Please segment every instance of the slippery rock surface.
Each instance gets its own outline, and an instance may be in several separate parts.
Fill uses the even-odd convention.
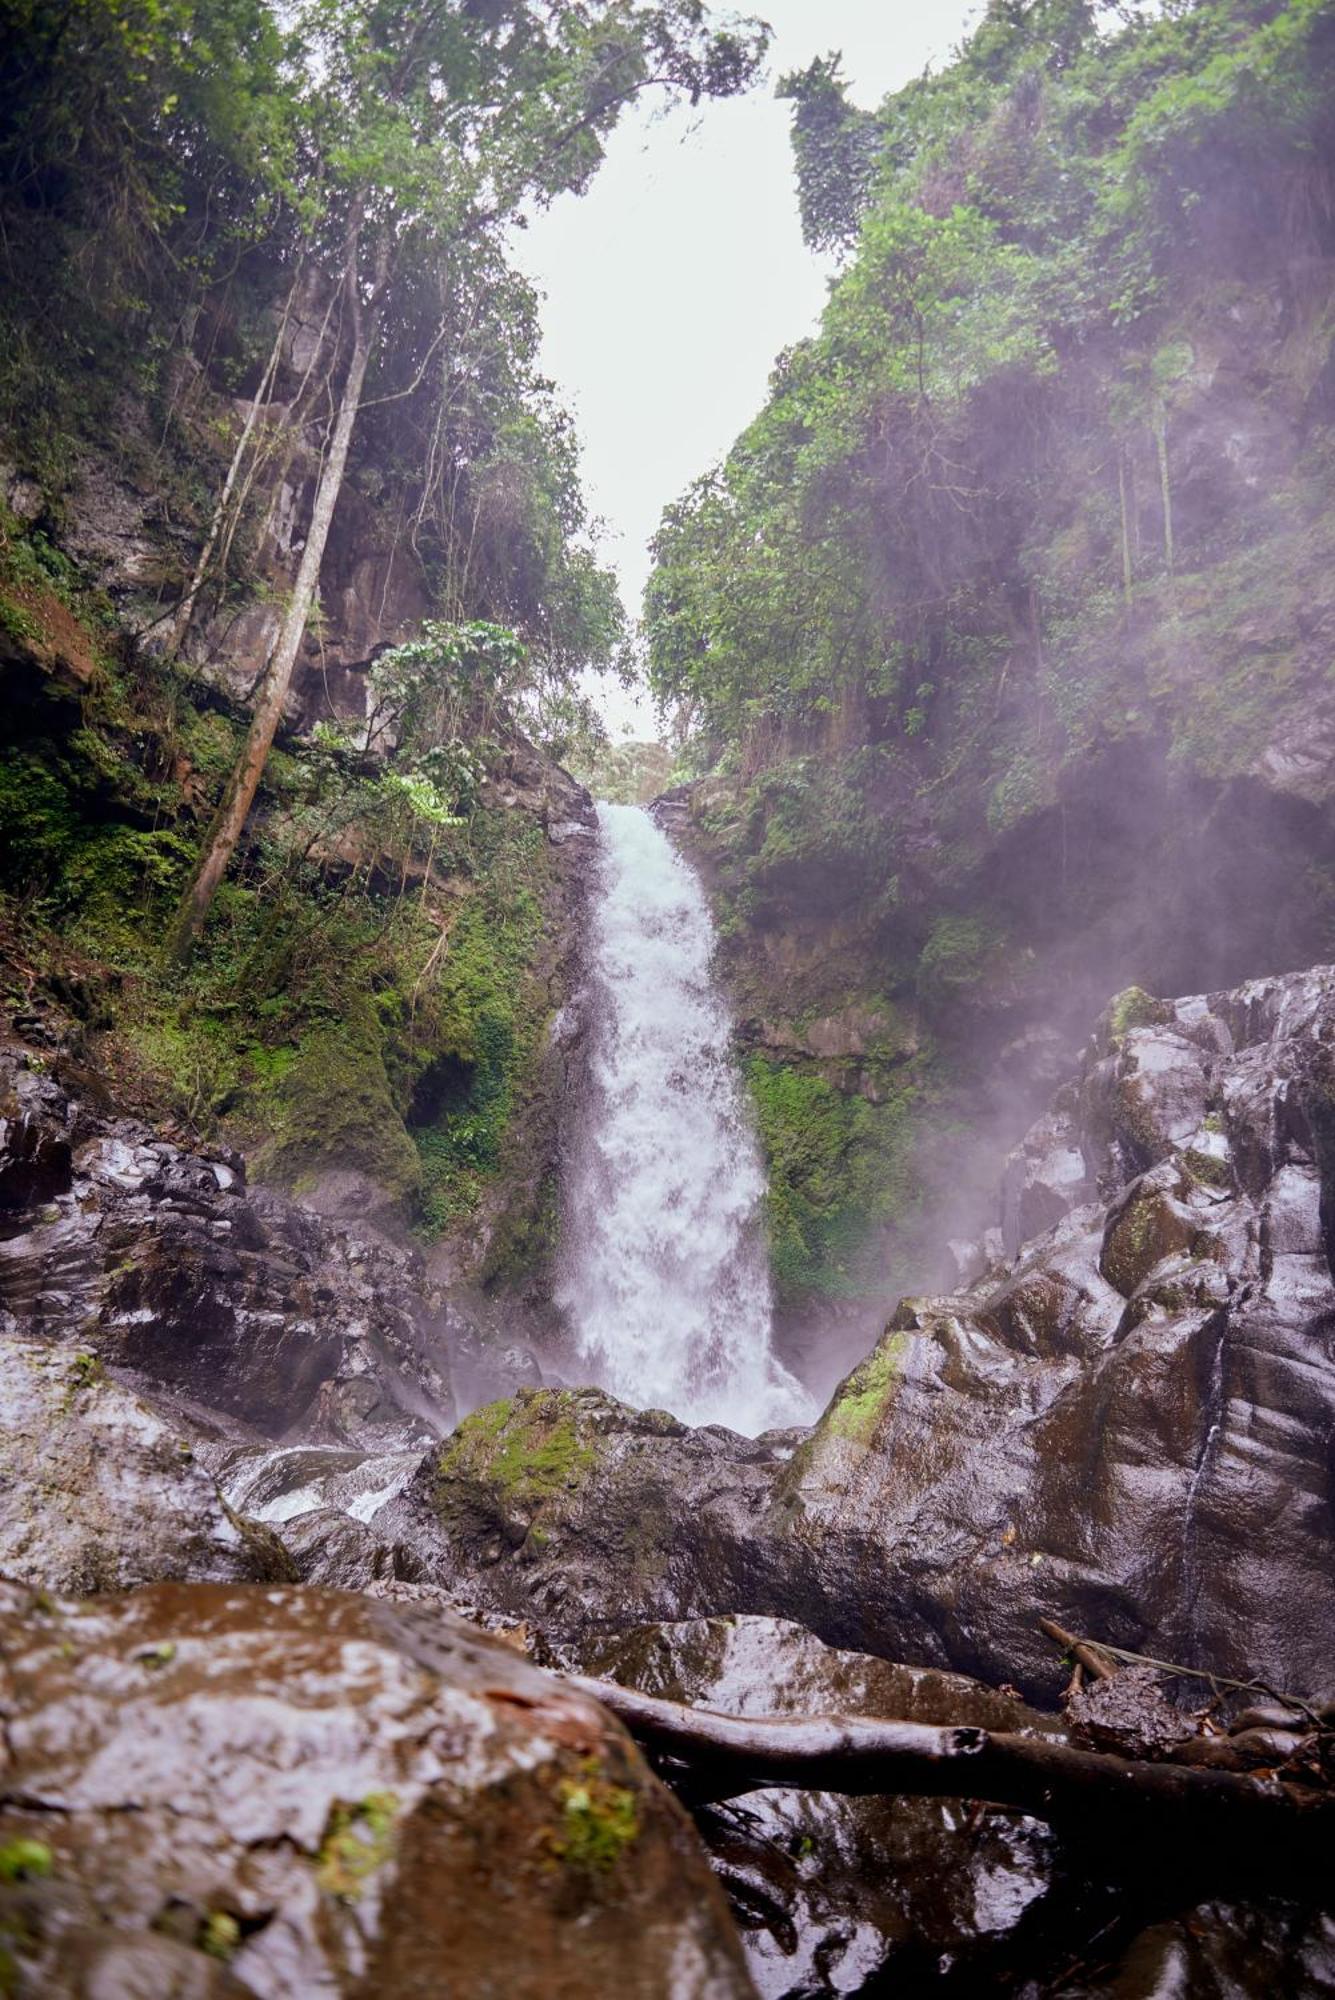
[[[441,1435],[452,1423],[449,1314],[431,1314],[415,1288],[407,1260],[341,1234],[275,1193],[247,1189],[238,1156],[202,1157],[162,1140],[136,1121],[110,1115],[97,1092],[58,1057],[40,1069],[26,1049],[0,1049],[0,1332],[80,1344],[151,1391],[166,1393],[208,1428],[241,1437],[279,1439],[289,1432],[325,1442],[390,1447]]]
[[[664,1619],[744,1610],[795,1618],[830,1643],[1016,1683],[1030,1696],[1054,1698],[1063,1669],[1035,1624],[1045,1614],[1088,1637],[1311,1694],[1328,1688],[1335,1649],[1329,1441],[1334,1429],[1335,969],[1321,968],[1170,1003],[1124,994],[1104,1018],[1078,1075],[1019,1150],[1006,1175],[1011,1256],[958,1296],[903,1301],[876,1350],[846,1379],[810,1436],[747,1441],[628,1411],[593,1393],[528,1395],[471,1418],[415,1482],[428,1571],[560,1639],[626,1623],[626,1607]]]
[[[0,1379],[0,1573],[62,1592],[85,1594],[162,1580],[295,1581],[296,1569],[272,1531],[234,1511],[187,1445],[145,1402],[108,1378],[93,1355],[39,1342],[12,1339],[4,1343]]]
[[[757,1989],[769,2000],[859,1993],[881,1979],[903,1992],[965,1967],[980,1991],[1010,1968],[1022,1936],[1040,1931],[1055,1879],[1053,1837],[1033,1820],[976,1812],[959,1801],[849,1797],[775,1789],[697,1811],[697,1821],[736,1915]],[[644,1626],[590,1643],[580,1662],[584,1670],[667,1699],[741,1716],[851,1714],[1059,1735],[1060,1723],[961,1676],[907,1667],[827,1648],[796,1625],[773,1619],[738,1617]]]
[[[445,1613],[327,1593],[161,1587],[85,1605],[52,1601],[0,1586],[0,1785],[10,1880],[0,1888],[0,1928],[8,1953],[6,1990],[23,1996],[258,1995],[264,2000],[311,2000],[314,1995],[476,1996],[476,2000],[574,2000],[605,1992],[656,2000],[739,2000],[752,1991],[721,1895],[685,1818],[617,1726],[596,1704]]]
[[[1033,1628],[1045,1610],[1071,1629],[1224,1673],[1262,1675],[1309,1694],[1326,1686],[1335,1638],[1328,1445],[1335,1413],[1330,1246],[1335,973],[1328,969],[1250,984],[1231,994],[1163,1003],[1128,994],[1105,1017],[1080,1074],[1021,1152],[1011,1179],[1018,1214],[1032,1189],[1065,1212],[1050,1231],[959,1298],[905,1301],[872,1357],[847,1381],[780,1483],[775,1507],[805,1559],[820,1624],[850,1603],[864,1644],[1052,1690],[1056,1667]],[[857,1586],[870,1561],[884,1565],[893,1587],[872,1607]]]

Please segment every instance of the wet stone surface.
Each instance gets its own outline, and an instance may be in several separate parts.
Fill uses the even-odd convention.
[[[569,2000],[610,1992],[642,2000],[740,2000],[751,1991],[724,1903],[685,1817],[605,1711],[441,1610],[328,1593],[164,1586],[79,1606],[4,1587],[0,1599],[3,1836],[15,1879],[0,1887],[8,1991],[22,1996],[257,1995],[267,2000],[379,1994]]]
[[[412,1486],[424,1575],[446,1577],[560,1643],[626,1623],[627,1607],[662,1620],[740,1611],[793,1618],[831,1644],[963,1671],[1055,1705],[1066,1671],[1037,1624],[1045,1614],[1077,1634],[1309,1695],[1325,1690],[1335,1652],[1335,1575],[1330,1564],[1330,1437],[1335,1429],[1335,1307],[1329,1218],[1335,1211],[1335,970],[1320,967],[1219,995],[1109,1009],[1079,1073],[1011,1162],[1008,1199],[1019,1214],[1028,1182],[1043,1185],[1047,1230],[957,1295],[902,1301],[877,1348],[843,1383],[812,1432],[793,1449],[659,1424],[592,1393],[538,1392],[470,1420]]]

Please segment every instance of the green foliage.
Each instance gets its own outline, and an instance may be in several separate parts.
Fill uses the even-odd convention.
[[[373,1793],[354,1803],[336,1802],[330,1812],[315,1864],[316,1879],[323,1892],[343,1903],[354,1903],[362,1893],[372,1876],[392,1858],[400,1801],[394,1793]]]
[[[541,869],[545,859],[537,832],[522,841],[503,836],[484,885],[463,907],[449,933],[446,951],[406,1050],[426,1110],[409,1120],[421,1167],[420,1217],[427,1234],[436,1234],[475,1207],[485,1181],[499,1170],[514,1108],[539,1042],[549,1003],[533,971],[542,936]],[[413,1049],[428,1048],[438,1082],[433,1105],[432,1078]]]
[[[443,798],[427,751],[433,721],[399,712],[406,762],[371,765],[336,731],[271,760],[260,828],[237,878],[225,885],[189,978],[168,980],[159,961],[161,932],[194,856],[174,772],[185,755],[195,780],[219,785],[232,760],[233,724],[202,707],[177,674],[145,667],[135,676],[110,677],[80,703],[28,678],[22,747],[0,752],[0,889],[31,925],[29,956],[41,965],[73,951],[97,965],[108,1023],[127,1041],[127,1055],[169,1114],[203,1136],[225,1131],[251,1149],[261,1174],[295,1185],[333,1164],[360,1172],[436,1234],[470,1214],[488,1180],[501,1171],[550,1002],[536,970],[551,863],[540,830],[520,816],[479,803],[489,760],[504,754],[504,720],[471,737],[461,714],[456,741],[470,768]],[[518,1279],[553,1248],[554,1217],[514,1218],[504,1275]],[[465,639],[506,662],[520,652],[510,633],[471,628]],[[432,1068],[451,1067],[460,1085],[423,1111],[417,1096]],[[423,701],[410,663],[397,663],[399,698]],[[433,871],[450,875],[452,892],[438,903]],[[439,633],[427,633],[427,672],[438,658]],[[424,871],[423,889],[406,894],[407,870]]]
[[[942,915],[935,922],[919,961],[919,990],[926,997],[940,1003],[967,996],[1003,968],[1005,953],[1005,934],[998,924],[986,917],[959,913]]]
[[[886,1218],[907,1213],[916,1196],[911,1164],[911,1092],[902,1085],[878,1104],[842,1094],[818,1075],[756,1055],[748,1059],[747,1074],[768,1172],[766,1215],[776,1289],[782,1302],[817,1293],[832,1297],[860,1296],[873,1280],[875,1226]]]
[[[838,55],[814,59],[805,71],[782,77],[775,94],[793,101],[792,136],[804,239],[814,249],[846,249],[857,237],[860,219],[870,191],[878,148],[876,120],[848,103]]]
[[[1198,374],[1196,326],[1207,287],[1246,271],[1282,290],[1281,258],[1316,253],[1329,200],[1335,32],[1325,0],[1206,0],[1161,11],[1096,9],[1080,0],[996,0],[952,67],[898,91],[876,114],[873,171],[839,160],[868,146],[866,121],[848,109],[830,60],[791,80],[799,174],[820,240],[848,240],[856,211],[859,240],[815,337],[779,359],[767,406],[723,461],[664,514],[646,606],[651,682],[705,740],[705,762],[736,745],[751,773],[809,752],[837,761],[852,744],[907,738],[928,812],[940,815],[988,763],[992,829],[1001,831],[1050,794],[1050,772],[1032,759],[1033,704],[1016,702],[1016,677],[1036,666],[1045,697],[1078,742],[1107,724],[1108,682],[1122,665],[1114,641],[1127,609],[1226,537],[1245,538],[1229,507],[1257,514],[1257,496],[1235,492],[1184,522],[1173,506],[1175,422]],[[1049,761],[1068,746],[1048,737]]]
[[[609,1874],[638,1838],[640,1830],[639,1804],[635,1792],[606,1778],[596,1758],[587,1758],[578,1778],[562,1778],[557,1786],[561,1809],[559,1826],[551,1841],[553,1855],[570,1868],[594,1876]]]
[[[869,800],[894,758],[872,749],[847,754],[836,762],[813,757],[788,758],[762,773],[742,797],[739,833],[744,851],[743,893],[752,908],[811,897],[837,906],[859,900],[872,920],[894,907],[899,885],[886,850],[884,829]]]
[[[603,743],[573,759],[570,766],[573,774],[600,800],[629,805],[647,805],[667,790],[672,780],[673,758],[670,750],[663,742]]]

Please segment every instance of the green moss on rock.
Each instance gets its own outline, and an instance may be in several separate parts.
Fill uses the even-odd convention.
[[[395,1823],[400,1802],[393,1792],[374,1793],[353,1804],[338,1802],[332,1807],[316,1861],[316,1877],[323,1892],[342,1902],[352,1903],[360,1896],[370,1877],[393,1857]]]
[[[766,1216],[774,1278],[781,1301],[813,1294],[836,1297],[859,1295],[872,1280],[866,1257],[878,1222],[908,1213],[918,1196],[911,1163],[913,1087],[903,1083],[890,1088],[880,1104],[838,1091],[812,1068],[792,1066],[755,1054],[745,1066],[768,1172]]]
[[[886,1333],[876,1348],[842,1383],[822,1420],[821,1429],[825,1436],[842,1438],[863,1446],[871,1445],[891,1405],[898,1387],[910,1337],[902,1330]]]
[[[602,1772],[596,1759],[587,1759],[578,1777],[564,1778],[559,1782],[560,1822],[551,1840],[552,1853],[567,1867],[591,1876],[608,1875],[639,1838],[641,1824],[637,1795],[628,1788],[611,1782]]]
[[[254,1104],[260,1106],[270,1135],[256,1154],[256,1171],[263,1177],[290,1185],[315,1163],[334,1162],[365,1174],[393,1197],[410,1196],[420,1185],[422,1168],[391,1095],[380,1040],[367,1014],[310,1031],[301,1041],[291,1062]]]
[[[525,1390],[516,1397],[485,1406],[466,1419],[442,1448],[437,1464],[436,1501],[446,1514],[452,1514],[459,1491],[486,1490],[506,1517],[528,1524],[547,1504],[578,1487],[597,1462],[593,1443],[580,1421],[580,1401],[574,1391]]]

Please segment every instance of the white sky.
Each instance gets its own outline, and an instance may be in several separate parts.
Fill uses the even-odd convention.
[[[666,504],[718,459],[764,402],[770,369],[778,352],[812,330],[825,300],[828,266],[802,243],[788,134],[791,106],[774,98],[771,79],[833,49],[841,49],[854,100],[869,107],[927,67],[941,65],[979,11],[977,0],[756,0],[736,10],[759,12],[773,26],[769,81],[742,99],[667,112],[645,103],[617,129],[590,193],[562,198],[515,238],[516,259],[545,295],[543,362],[575,416],[584,449],[584,477],[592,508],[607,523],[601,554],[618,569],[627,610],[637,616],[650,561],[646,545]],[[600,697],[614,734],[654,735],[652,709],[609,689]]]

